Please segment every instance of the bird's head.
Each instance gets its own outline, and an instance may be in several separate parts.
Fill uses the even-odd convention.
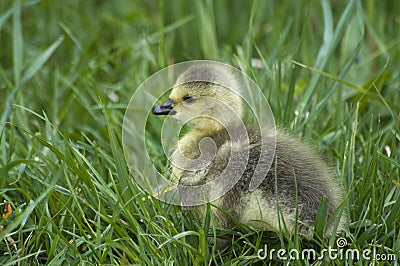
[[[206,64],[202,65],[196,65],[191,67],[178,77],[177,81],[173,87],[168,100],[153,108],[153,114],[160,115],[173,115],[173,117],[182,121],[191,123],[196,128],[211,131],[215,131],[224,128],[240,121],[243,113],[243,107],[242,100],[239,94],[239,86],[233,74],[221,67]]]

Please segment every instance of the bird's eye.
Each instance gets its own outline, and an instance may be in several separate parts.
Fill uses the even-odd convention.
[[[190,96],[185,96],[184,98],[183,96],[183,101],[187,103],[189,103],[193,102],[194,98]]]

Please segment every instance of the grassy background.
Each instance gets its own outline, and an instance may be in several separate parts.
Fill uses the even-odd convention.
[[[278,124],[300,135],[322,153],[331,164],[348,191],[349,231],[340,234],[348,240],[348,247],[361,250],[369,248],[380,254],[396,253],[400,259],[400,117],[400,1],[338,1],[281,0],[271,1],[78,1],[26,1],[0,1],[0,185],[1,211],[9,202],[14,214],[0,220],[0,265],[31,264],[71,265],[102,264],[184,265],[197,264],[232,264],[249,265],[262,263],[256,256],[257,250],[266,244],[278,248],[320,248],[335,244],[335,238],[301,242],[296,236],[291,239],[255,230],[246,233],[234,231],[214,231],[219,235],[228,235],[234,245],[220,254],[210,253],[205,243],[209,226],[202,228],[178,207],[167,205],[147,196],[132,180],[125,163],[121,146],[121,127],[125,108],[135,89],[150,75],[169,64],[194,59],[212,59],[228,63],[249,74],[260,86],[268,98]],[[350,265],[365,265],[365,261],[349,261]],[[326,260],[324,264],[345,264]],[[392,261],[386,265],[399,265]],[[156,124],[152,130],[160,130]]]

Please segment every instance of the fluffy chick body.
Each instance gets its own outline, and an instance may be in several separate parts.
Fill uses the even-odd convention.
[[[176,149],[172,156],[172,173],[181,186],[199,186],[214,180],[223,175],[233,153],[239,156],[238,160],[245,161],[245,168],[239,179],[232,188],[226,189],[228,176],[224,177],[217,185],[203,192],[205,198],[213,198],[213,194],[225,189],[229,191],[212,202],[226,211],[241,223],[277,232],[282,231],[286,234],[293,234],[296,224],[300,234],[310,238],[320,203],[325,196],[328,200],[328,217],[332,215],[343,200],[342,188],[333,178],[333,174],[317,153],[299,140],[285,133],[266,127],[246,127],[243,133],[242,121],[243,106],[238,93],[239,89],[234,76],[224,70],[207,65],[203,65],[190,68],[180,76],[170,95],[170,110],[177,119],[191,122],[194,127],[178,141]],[[265,166],[265,177],[256,190],[250,192],[249,187],[262,150],[274,155],[271,167]],[[223,228],[233,228],[233,221],[217,209],[213,208],[216,224]],[[190,208],[202,220],[205,216],[206,208],[204,204]],[[208,151],[213,151],[205,157],[212,159],[200,168],[198,159]],[[182,205],[186,205],[192,195],[183,189],[181,193]],[[344,227],[345,217],[341,215],[338,227],[340,231]],[[240,134],[234,141],[229,134],[232,130]],[[262,143],[276,143],[272,146],[267,146],[265,151],[261,148]],[[333,230],[331,224],[328,234]],[[220,84],[228,84],[230,88]]]

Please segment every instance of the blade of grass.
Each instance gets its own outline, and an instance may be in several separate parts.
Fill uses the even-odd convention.
[[[321,46],[316,60],[314,64],[316,69],[325,69],[328,63],[332,58],[332,54],[334,50],[337,46],[340,40],[347,25],[353,14],[354,8],[357,0],[351,0],[342,14],[335,30],[333,30],[333,25],[332,12],[328,1],[325,0],[321,2],[324,17],[324,40],[322,46]],[[314,73],[309,84],[304,92],[299,104],[300,108],[300,113],[305,113],[306,107],[310,104],[312,97],[317,89],[317,85],[320,79],[320,75]]]
[[[326,222],[326,218],[327,216],[329,203],[327,197],[323,197],[320,203],[319,207],[317,211],[317,215],[315,221],[315,226],[314,230],[316,235],[320,237],[322,239],[324,235],[324,231]]]
[[[13,13],[13,66],[14,80],[15,88],[20,88],[21,75],[23,67],[23,57],[24,49],[22,29],[21,20],[21,0],[14,0]]]
[[[50,57],[55,51],[59,45],[63,42],[64,38],[65,37],[61,35],[57,40],[52,43],[47,49],[40,53],[38,55],[24,73],[22,77],[22,79],[21,83],[23,84],[30,80],[42,67]]]
[[[102,97],[98,93],[100,103],[103,107],[102,109],[104,116],[106,124],[108,135],[110,140],[110,144],[112,152],[115,162],[116,171],[119,178],[121,191],[125,191],[124,192],[121,197],[126,201],[133,197],[132,193],[129,189],[128,179],[130,178],[127,170],[127,166],[125,160],[122,150],[117,140],[114,130],[114,125],[112,121],[112,116],[107,104]]]
[[[218,59],[218,45],[217,40],[216,27],[214,15],[213,2],[209,0],[205,0],[203,1],[196,1],[196,7],[198,12],[199,26],[198,35],[199,33],[200,46],[204,55],[205,59]]]

